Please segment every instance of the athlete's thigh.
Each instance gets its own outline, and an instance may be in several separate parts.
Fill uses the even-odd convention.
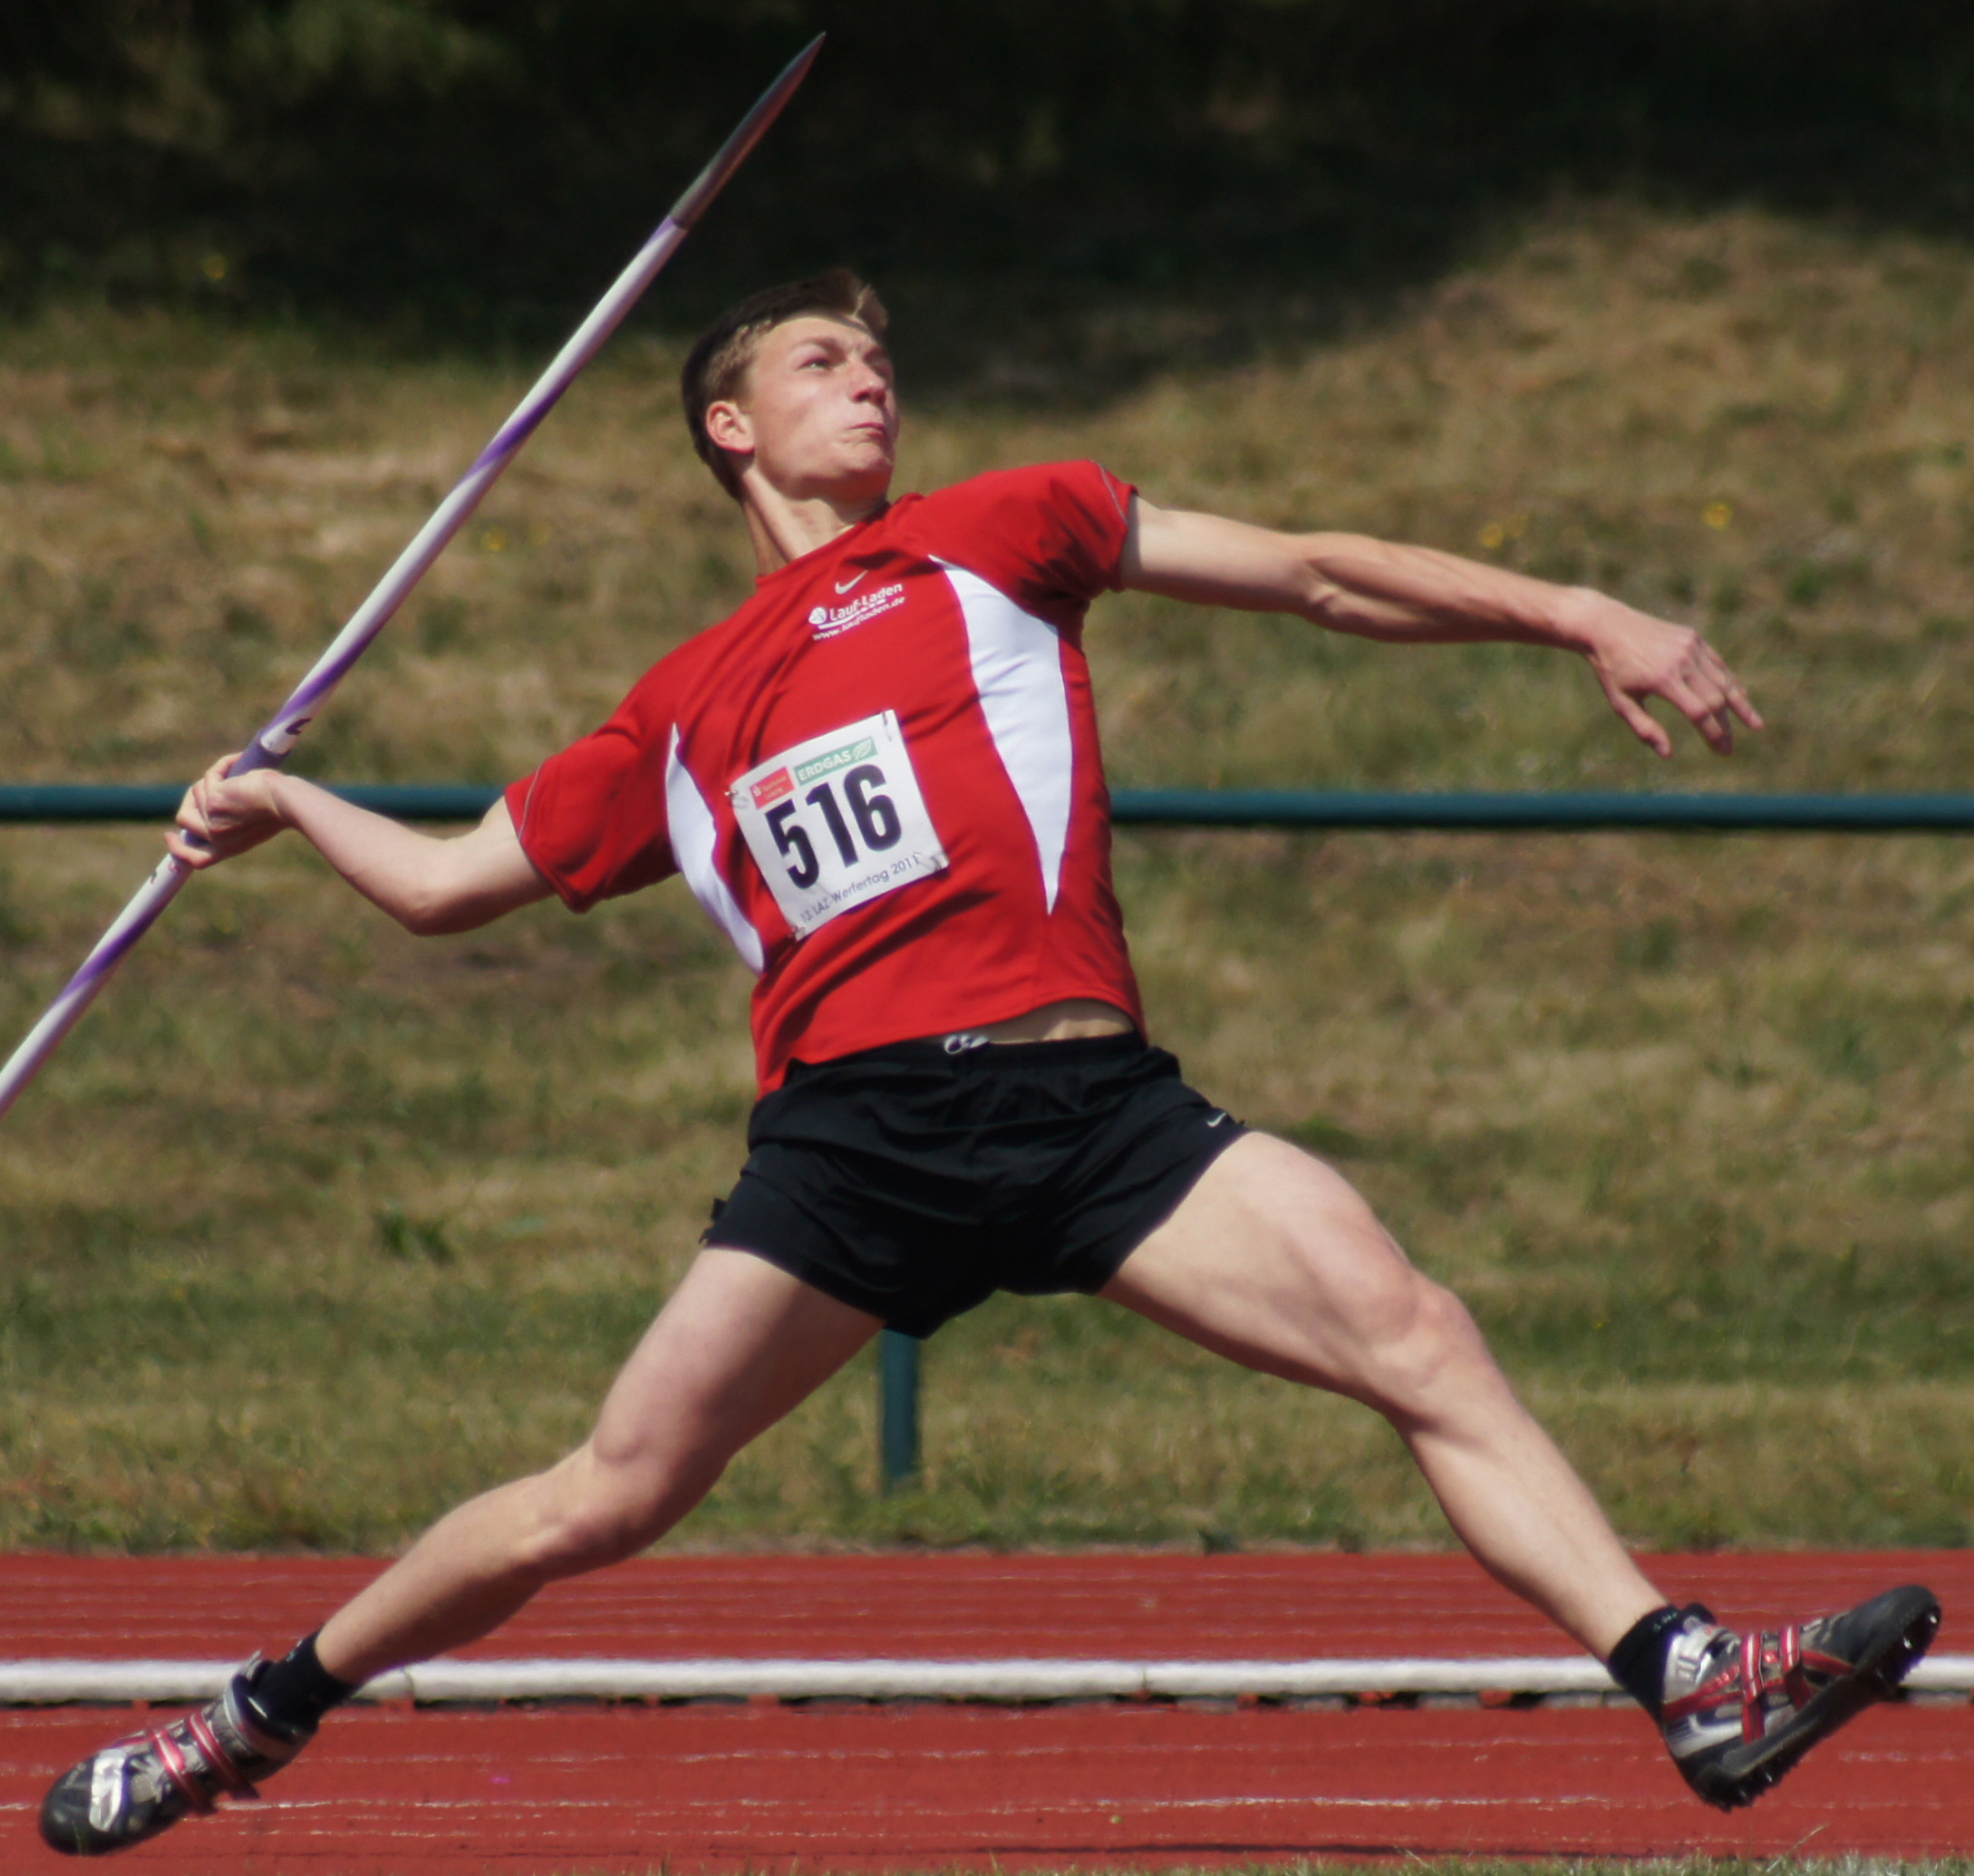
[[[1360,1194],[1333,1167],[1285,1142],[1259,1133],[1243,1136],[1214,1161],[1174,1214],[1136,1249],[1101,1294],[1253,1368],[1351,1393],[1371,1392],[1376,1354],[1411,1329],[1432,1286],[1416,1272]]]
[[[752,1253],[731,1249],[702,1250],[619,1373],[605,1399],[590,1445],[604,1460],[663,1456],[680,1448],[731,1454],[790,1410],[865,1345],[882,1325],[880,1319],[837,1301]]]

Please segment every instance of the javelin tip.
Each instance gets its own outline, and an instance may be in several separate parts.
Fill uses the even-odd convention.
[[[783,111],[819,53],[827,34],[819,34],[797,54],[751,109],[716,155],[673,208],[667,218],[681,228],[690,228]]]

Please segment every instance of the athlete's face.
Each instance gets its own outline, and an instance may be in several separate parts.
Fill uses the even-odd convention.
[[[784,496],[854,501],[883,498],[894,469],[899,415],[890,358],[880,343],[862,324],[822,315],[804,315],[777,326],[763,338],[737,399],[713,404],[707,412],[708,433],[721,448],[752,454],[755,468]]]

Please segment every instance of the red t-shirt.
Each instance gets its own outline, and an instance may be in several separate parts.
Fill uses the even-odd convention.
[[[751,1017],[760,1087],[772,1090],[793,1059],[819,1061],[885,1043],[994,1022],[1069,997],[1100,999],[1143,1020],[1110,875],[1108,807],[1080,626],[1090,599],[1117,584],[1132,489],[1087,461],[992,473],[925,497],[911,496],[763,579],[750,602],[655,664],[605,725],[509,787],[506,798],[525,852],[575,911],[678,872],[758,976]]]

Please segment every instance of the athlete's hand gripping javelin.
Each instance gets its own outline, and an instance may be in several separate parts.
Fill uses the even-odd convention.
[[[250,851],[290,827],[300,832],[348,883],[410,931],[421,935],[440,935],[475,929],[518,907],[547,896],[552,889],[520,847],[505,799],[498,799],[473,830],[450,837],[437,837],[355,806],[303,778],[266,768],[231,776],[237,753],[219,758],[186,793],[166,845],[181,864],[197,871]]]
[[[1639,739],[1664,758],[1673,752],[1670,736],[1644,707],[1647,699],[1661,698],[1686,717],[1718,753],[1732,752],[1734,719],[1757,729],[1763,722],[1729,666],[1697,631],[1645,614],[1592,588],[1567,588],[1427,548],[1391,544],[1355,535],[1323,533],[1293,536],[1203,514],[1160,509],[1139,498],[1121,571],[1124,585],[1195,603],[1298,614],[1333,630],[1394,643],[1519,642],[1575,651],[1588,661],[1612,708]]]
[[[289,826],[276,798],[275,783],[280,772],[260,769],[232,778],[230,772],[243,752],[232,751],[216,759],[184,794],[173,827],[165,831],[166,845],[174,856],[193,870],[201,870],[263,845]]]

